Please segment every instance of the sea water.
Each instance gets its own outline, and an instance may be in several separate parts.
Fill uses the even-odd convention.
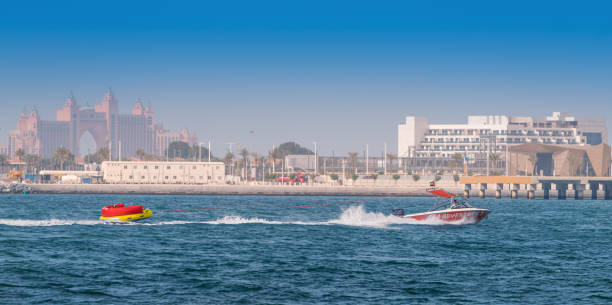
[[[408,213],[425,211],[432,205],[432,198],[382,198],[357,203],[305,208],[269,208],[174,211],[225,206],[248,206],[257,207],[330,204],[359,198],[335,197],[197,196],[88,195],[2,195],[0,199],[0,304],[62,303],[103,304],[148,303],[154,304],[391,304],[429,303],[478,304],[564,304],[612,304],[612,201],[474,199],[473,205],[492,210],[488,218],[475,225],[442,225],[435,221],[418,224],[389,215],[393,208],[403,208]],[[151,219],[129,224],[104,223],[97,220],[102,206],[118,202],[143,205],[156,213]]]

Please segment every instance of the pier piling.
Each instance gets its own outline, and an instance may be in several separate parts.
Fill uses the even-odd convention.
[[[483,199],[486,197],[487,184],[485,183],[481,183],[480,186],[480,190],[479,197]]]
[[[471,184],[465,184],[464,187],[464,196],[466,199],[470,198],[470,196]]]
[[[511,193],[511,198],[514,199],[518,199],[518,192],[520,189],[520,184],[512,184]]]
[[[502,183],[497,183],[496,186],[496,194],[495,192],[496,199],[501,199],[502,195],[503,185]]]
[[[575,198],[576,200],[580,200],[584,199],[584,190],[586,189],[584,184],[574,184],[573,186]]]
[[[558,196],[557,196],[559,200],[563,200],[566,199],[567,193],[567,188],[568,188],[567,184],[561,183],[557,183],[556,186],[558,194]]]
[[[543,197],[543,199],[549,199],[550,197],[551,183],[542,183]]]
[[[535,190],[537,189],[537,185],[535,184],[530,184],[527,193],[527,198],[531,200],[535,199]]]
[[[598,195],[599,183],[590,183],[589,186],[590,186],[591,194],[591,199],[594,200],[598,199]]]
[[[612,200],[612,184],[607,183],[605,184],[604,185],[604,199],[607,200]]]

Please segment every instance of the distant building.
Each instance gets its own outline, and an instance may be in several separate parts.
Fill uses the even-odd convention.
[[[523,116],[506,116],[502,115],[482,116],[469,116],[467,124],[429,124],[428,118],[410,116],[406,117],[406,122],[398,125],[398,158],[451,158],[455,153],[472,159],[489,149],[493,152],[504,152],[508,146],[531,143],[580,146],[607,144],[608,133],[605,120],[598,118],[577,118],[569,114],[555,112],[550,116],[543,118]]]
[[[508,169],[509,175],[559,176],[610,176],[610,170],[611,150],[609,145],[605,144],[581,146],[575,145],[547,145],[535,143],[516,145],[509,148],[508,159]]]
[[[6,145],[0,145],[0,155],[3,155],[8,156],[8,146]]]
[[[9,156],[14,157],[17,150],[22,149],[28,154],[38,154],[48,158],[61,147],[65,147],[71,150],[77,156],[81,155],[80,146],[81,137],[86,133],[90,133],[94,140],[96,150],[105,147],[109,148],[113,159],[133,157],[140,148],[149,154],[163,155],[170,142],[158,143],[159,135],[168,133],[161,124],[155,124],[155,116],[151,107],[144,107],[141,102],[136,103],[130,114],[119,114],[118,107],[118,101],[109,89],[101,102],[93,107],[82,107],[77,104],[76,99],[72,96],[68,98],[63,108],[56,111],[56,121],[41,120],[37,111],[33,110],[29,114],[25,111],[19,116],[17,129],[10,132],[7,149]],[[184,130],[173,139],[184,141],[192,145],[197,143],[197,137]]]
[[[115,161],[106,161],[102,163],[103,179],[105,183],[149,184],[220,184],[225,182],[225,165],[221,162],[163,162],[159,161],[141,162]]]
[[[190,145],[194,145],[198,144],[198,140],[196,136],[189,133],[185,128],[179,133],[173,133],[163,129],[162,125],[157,125],[156,128],[155,141],[155,145],[154,154],[162,156],[167,153],[166,151],[170,143],[178,141],[186,142]]]
[[[315,155],[287,155],[285,158],[286,167],[292,170],[297,171],[315,171]]]

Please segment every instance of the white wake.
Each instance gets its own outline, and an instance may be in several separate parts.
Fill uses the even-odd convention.
[[[474,219],[465,219],[460,221],[452,222],[443,221],[436,217],[431,217],[425,220],[418,221],[413,219],[403,218],[391,215],[386,215],[382,213],[368,212],[361,206],[351,206],[344,210],[338,218],[325,221],[314,222],[308,221],[279,221],[256,217],[226,216],[210,221],[183,221],[177,220],[173,221],[143,222],[123,223],[121,224],[154,226],[163,225],[207,224],[214,225],[262,224],[275,225],[337,225],[384,228],[393,225],[411,224],[416,225],[460,225],[474,223]],[[93,225],[108,224],[110,223],[98,220],[63,220],[59,219],[37,220],[11,219],[0,219],[0,225],[15,226],[59,226],[82,225]]]
[[[23,227],[36,226],[59,226],[82,225],[90,225],[103,224],[103,222],[96,220],[71,220],[53,219],[37,220],[15,219],[0,219],[0,225],[15,226]]]

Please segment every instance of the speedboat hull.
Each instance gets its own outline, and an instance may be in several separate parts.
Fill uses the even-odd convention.
[[[419,221],[432,220],[430,219],[439,220],[443,222],[454,223],[460,222],[461,223],[477,223],[487,217],[491,210],[475,208],[461,208],[459,209],[449,209],[425,212],[421,213],[410,214],[401,216],[403,218],[407,218]]]
[[[100,220],[111,221],[124,222],[131,221],[135,221],[148,218],[153,216],[153,213],[151,209],[144,209],[141,213],[113,216],[102,216],[99,218]]]

